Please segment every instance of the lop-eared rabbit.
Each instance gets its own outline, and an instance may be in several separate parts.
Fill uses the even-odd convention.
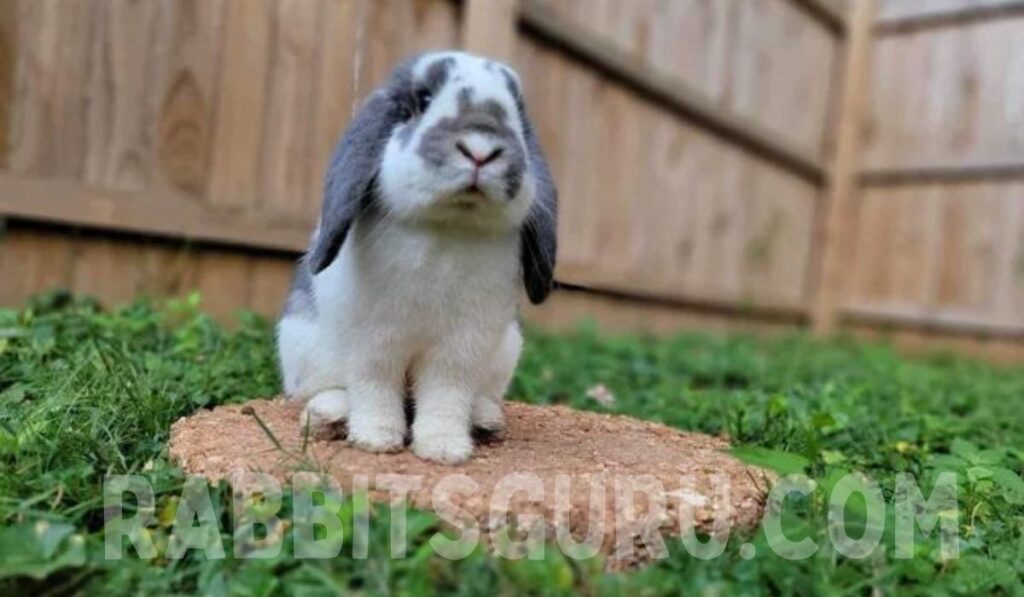
[[[402,450],[409,436],[413,452],[422,458],[450,464],[466,461],[473,452],[472,430],[499,431],[504,425],[501,403],[523,347],[518,321],[518,301],[523,289],[531,302],[542,303],[552,291],[556,249],[557,193],[533,128],[527,116],[518,74],[502,63],[458,51],[423,54],[397,67],[384,86],[368,97],[338,144],[326,175],[322,213],[308,250],[299,263],[277,332],[280,364],[287,396],[307,401],[303,423],[313,430],[345,421],[352,445],[376,453]],[[406,405],[413,406],[410,431]]]

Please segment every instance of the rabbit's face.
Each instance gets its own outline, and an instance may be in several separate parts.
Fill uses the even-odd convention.
[[[513,227],[519,225],[529,210],[533,197],[534,178],[529,166],[528,145],[525,141],[525,123],[518,77],[511,69],[497,62],[458,52],[424,54],[395,73],[386,91],[393,107],[396,121],[385,146],[378,176],[378,200],[392,216],[407,219],[435,221],[457,221],[490,226]]]

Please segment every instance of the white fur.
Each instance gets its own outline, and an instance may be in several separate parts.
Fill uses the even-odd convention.
[[[372,451],[402,450],[408,430],[403,407],[408,384],[415,407],[411,447],[418,456],[445,463],[462,463],[472,454],[471,427],[497,430],[504,426],[500,404],[518,361],[522,340],[516,319],[517,302],[522,286],[519,270],[519,228],[531,204],[534,181],[529,170],[515,199],[498,198],[499,167],[483,166],[478,183],[485,196],[460,194],[475,170],[469,160],[450,160],[446,168],[430,168],[414,152],[419,136],[433,122],[455,112],[457,87],[471,85],[480,97],[496,99],[513,115],[516,108],[500,74],[487,71],[480,59],[455,53],[454,75],[435,98],[413,140],[404,147],[394,136],[386,147],[381,166],[378,192],[384,215],[356,220],[335,261],[312,280],[316,312],[285,314],[278,326],[279,352],[286,393],[292,398],[309,400],[305,416],[313,427],[348,419],[349,439],[358,447]],[[478,134],[466,140],[473,150],[487,151],[490,138]],[[512,119],[520,140],[523,135],[517,118]]]

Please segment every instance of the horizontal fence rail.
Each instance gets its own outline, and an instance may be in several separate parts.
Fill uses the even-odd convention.
[[[906,165],[895,167],[867,169],[860,174],[861,184],[868,186],[901,185],[944,182],[949,183],[979,181],[1024,180],[1024,160],[1019,162],[963,164],[952,164],[948,165],[936,164]]]
[[[925,2],[903,2],[902,5],[894,4],[895,10],[880,15],[876,22],[875,31],[881,35],[907,33],[932,28],[961,26],[982,21],[995,20],[1024,15],[1024,0],[959,0],[961,1],[933,6]]]
[[[74,181],[30,178],[11,174],[0,174],[0,215],[11,218],[76,226],[244,248],[280,252],[288,254],[304,251],[308,244],[310,227],[285,224],[243,216],[225,214],[197,205],[190,198],[171,191],[150,190],[137,192],[96,188]]]

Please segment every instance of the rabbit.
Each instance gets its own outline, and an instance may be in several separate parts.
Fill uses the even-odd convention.
[[[517,317],[522,290],[533,304],[543,303],[553,290],[557,242],[557,190],[525,107],[519,75],[504,64],[462,51],[424,53],[397,66],[384,85],[365,100],[335,150],[326,175],[321,215],[307,251],[299,261],[277,330],[279,358],[285,393],[292,399],[307,401],[302,421],[314,429],[345,421],[351,445],[371,452],[401,451],[410,433],[412,453],[431,461],[457,465],[472,456],[474,429],[497,432],[505,426],[501,405],[524,344]],[[411,430],[406,417],[406,400],[412,404]]]

